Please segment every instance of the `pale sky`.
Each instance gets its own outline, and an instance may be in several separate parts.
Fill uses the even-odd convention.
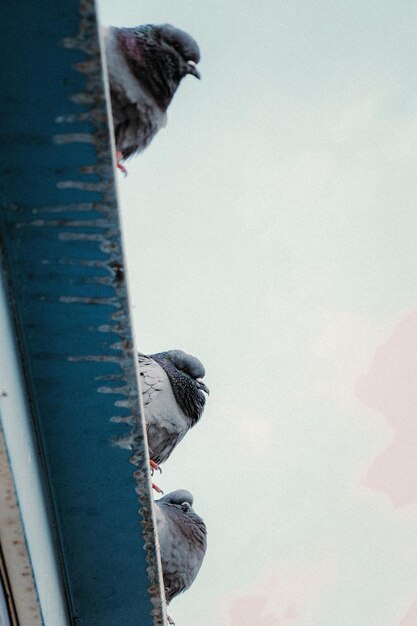
[[[181,85],[168,112],[168,124],[143,154],[128,163],[128,178],[118,177],[138,347],[146,354],[177,347],[198,356],[205,365],[211,394],[201,422],[190,432],[165,465],[159,483],[165,492],[184,487],[194,494],[196,511],[207,521],[209,546],[206,560],[192,589],[172,602],[170,612],[178,626],[409,626],[417,625],[417,396],[414,390],[417,371],[416,221],[417,191],[417,5],[413,2],[246,1],[100,0],[102,23],[125,26],[169,22],[189,32],[200,44],[202,81],[187,77]]]

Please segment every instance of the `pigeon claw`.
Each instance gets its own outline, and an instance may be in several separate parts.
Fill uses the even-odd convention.
[[[154,483],[152,483],[152,487],[156,492],[161,494],[163,495],[164,493],[162,489],[157,485]]]
[[[121,151],[117,151],[116,153],[117,167],[124,175],[125,176],[127,176],[128,173],[126,168],[122,164],[120,161],[123,157],[123,153]]]
[[[167,620],[170,625],[171,626],[175,626],[175,623],[171,617],[167,614]]]
[[[159,471],[162,475],[162,470],[158,464],[151,459],[150,461],[151,473],[153,476],[154,471]]]

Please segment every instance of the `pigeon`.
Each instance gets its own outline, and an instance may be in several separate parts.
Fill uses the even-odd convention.
[[[159,542],[165,592],[167,604],[176,596],[189,588],[194,581],[201,567],[207,546],[207,531],[204,521],[192,509],[193,495],[184,488],[170,493],[155,502],[155,513]],[[170,624],[174,624],[172,620],[168,618]]]
[[[155,25],[150,24],[129,28],[109,27],[104,34],[115,138],[118,162],[144,150],[150,143],[157,132],[167,124],[167,109],[182,79],[189,74],[199,79],[200,75],[196,66],[200,59],[199,47],[193,38],[185,32],[169,24]]]
[[[205,375],[205,369],[201,362],[195,357],[180,350],[170,350],[163,352],[149,355],[139,354],[140,381],[143,400],[146,426],[151,463],[152,469],[159,469],[159,464],[167,460],[173,450],[189,430],[198,422],[202,415],[209,390],[201,380]]]

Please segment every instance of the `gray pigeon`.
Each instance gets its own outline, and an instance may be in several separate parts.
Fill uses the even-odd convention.
[[[144,25],[131,28],[123,28],[109,27],[105,32],[106,53],[116,145],[119,159],[126,159],[146,148],[160,128],[166,125],[167,116],[166,111],[182,79],[188,74],[201,78],[196,66],[200,59],[199,47],[192,37],[186,33],[168,24],[160,25]]]
[[[176,596],[189,588],[194,581],[202,564],[207,546],[207,530],[204,522],[192,509],[193,497],[191,493],[185,490],[177,490],[166,495],[155,502],[155,511],[159,541],[165,591],[167,605]],[[174,623],[169,618],[170,624]]]
[[[206,400],[205,394],[209,394],[209,389],[200,379],[205,376],[205,370],[201,362],[195,357],[180,350],[170,350],[149,356],[139,353],[139,364],[141,388],[143,399],[151,464],[155,468],[161,463],[167,460],[173,450],[185,435],[199,420],[203,412]]]

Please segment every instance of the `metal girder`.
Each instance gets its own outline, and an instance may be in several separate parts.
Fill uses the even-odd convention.
[[[28,3],[20,0],[4,5],[0,27],[2,42],[2,88],[0,98],[0,158],[1,182],[0,246],[10,325],[19,366],[17,386],[21,384],[37,463],[33,467],[15,452],[10,457],[12,471],[38,472],[48,525],[44,530],[50,538],[68,616],[61,622],[89,626],[144,626],[165,623],[159,558],[156,543],[142,407],[138,389],[136,353],[132,334],[112,156],[112,144],[95,8],[92,0],[40,0]],[[33,538],[25,532],[36,584],[39,564],[35,566]],[[47,601],[37,586],[44,624],[54,626],[45,609]],[[17,500],[22,511],[25,497],[16,480]],[[118,446],[118,439],[129,437],[131,450]],[[10,406],[5,446],[11,437]],[[22,514],[23,526],[32,522]]]

